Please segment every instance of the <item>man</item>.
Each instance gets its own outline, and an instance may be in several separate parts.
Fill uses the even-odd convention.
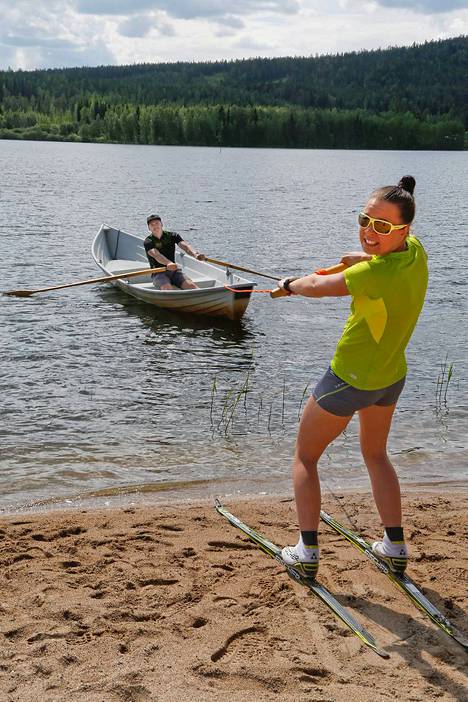
[[[144,246],[151,268],[166,266],[167,270],[161,273],[152,274],[153,284],[158,290],[193,289],[198,287],[179,270],[175,261],[175,244],[191,256],[199,260],[205,260],[205,255],[197,252],[178,234],[174,232],[163,230],[161,217],[156,214],[152,214],[147,217],[147,224],[150,234],[144,241]]]

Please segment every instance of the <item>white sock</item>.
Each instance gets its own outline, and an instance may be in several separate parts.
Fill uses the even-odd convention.
[[[407,554],[407,549],[405,543],[396,543],[391,541],[385,531],[382,541],[383,549],[384,554],[390,556],[398,556]],[[403,549],[404,553],[401,553]]]
[[[303,541],[301,534],[299,540],[295,548],[296,552],[299,556],[301,560],[308,561],[314,561],[318,560],[319,554],[319,550],[318,546],[306,546]]]

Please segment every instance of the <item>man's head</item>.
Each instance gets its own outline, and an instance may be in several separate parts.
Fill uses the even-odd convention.
[[[159,233],[162,229],[162,221],[160,216],[156,214],[150,214],[147,218],[147,224],[149,231],[155,234]]]

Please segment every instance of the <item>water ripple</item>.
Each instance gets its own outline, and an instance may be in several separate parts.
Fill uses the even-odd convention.
[[[241,324],[181,316],[144,306],[114,288],[92,285],[26,298],[2,297],[0,389],[2,397],[0,435],[0,506],[117,490],[123,492],[197,481],[238,481],[244,485],[287,486],[300,406],[327,365],[348,312],[348,300],[272,300],[267,296],[255,295]],[[437,480],[443,475],[460,478],[466,464],[467,375],[465,270],[462,253],[468,219],[465,178],[468,153],[386,152],[380,160],[375,152],[220,150],[0,141],[0,166],[4,175],[0,203],[0,270],[3,289],[44,287],[97,276],[89,248],[101,221],[143,235],[146,212],[158,209],[168,227],[187,233],[188,240],[211,256],[275,274],[298,274],[336,262],[343,251],[357,248],[356,214],[374,186],[411,171],[417,178],[418,218],[415,227],[429,251],[431,276],[427,302],[408,352],[410,374],[391,436],[391,447],[404,480]],[[336,442],[323,462],[329,480],[338,485],[366,485],[354,421],[346,435]],[[437,380],[445,363],[455,364],[447,394],[437,400]],[[454,192],[452,182],[465,185]]]

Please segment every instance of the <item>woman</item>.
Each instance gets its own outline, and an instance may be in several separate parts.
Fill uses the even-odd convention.
[[[300,424],[293,466],[293,478],[300,533],[298,545],[285,547],[282,552],[284,561],[311,577],[315,577],[319,561],[317,534],[320,516],[321,499],[317,463],[328,445],[345,429],[355,412],[359,413],[361,451],[370,477],[374,499],[385,529],[383,539],[373,544],[374,553],[386,561],[395,572],[403,572],[406,567],[408,554],[403,535],[399,480],[386,452],[387,440],[396,404],[405,382],[406,366],[404,351],[413,331],[423,305],[428,279],[426,254],[420,242],[409,233],[415,212],[414,189],[416,180],[411,176],[404,176],[397,186],[387,186],[374,191],[358,219],[360,241],[364,253],[354,253],[343,256],[342,261],[348,267],[344,272],[328,276],[313,274],[299,279],[285,278],[279,285],[290,294],[311,297],[352,295],[351,313],[337,347],[330,367],[316,387],[304,411]]]

